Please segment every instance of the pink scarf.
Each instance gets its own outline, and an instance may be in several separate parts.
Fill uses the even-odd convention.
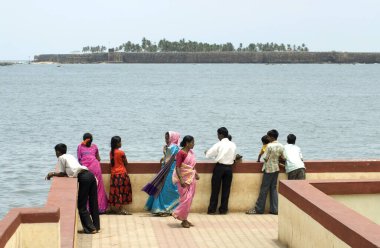
[[[182,178],[185,184],[190,185],[194,179],[196,171],[195,168],[196,163],[195,156],[195,155],[192,149],[190,149],[185,159],[181,165],[180,170]],[[179,179],[175,169],[172,176],[172,180],[174,184],[180,181],[179,180]]]
[[[177,145],[178,147],[180,143],[179,138],[180,140],[180,134],[178,132],[172,131],[167,132],[169,133],[169,146],[173,144]]]

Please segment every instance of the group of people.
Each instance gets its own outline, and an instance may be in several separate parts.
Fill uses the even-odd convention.
[[[102,177],[98,147],[93,142],[93,136],[89,133],[83,134],[83,141],[78,145],[77,152],[77,159],[72,155],[67,153],[67,145],[60,143],[55,146],[55,150],[58,160],[57,164],[58,172],[49,172],[46,177],[47,180],[53,177],[72,177],[77,178],[79,186],[78,190],[77,207],[84,233],[93,234],[100,231],[100,221],[99,214],[122,214],[124,215],[131,214],[123,209],[123,205],[132,203],[132,188],[126,167],[128,163],[125,153],[120,149],[122,145],[121,139],[118,135],[111,138],[110,164],[111,170],[110,188],[108,200]]]
[[[263,145],[258,156],[257,162],[260,162],[260,158],[264,156],[264,161],[262,169],[263,173],[262,183],[261,183],[259,195],[254,207],[246,211],[246,214],[264,214],[266,198],[269,191],[270,199],[270,214],[278,215],[278,203],[277,182],[280,166],[284,166],[289,180],[301,180],[305,179],[305,167],[301,150],[298,146],[295,145],[296,137],[293,133],[287,136],[287,145],[284,146],[277,141],[279,134],[277,130],[273,129],[268,131],[266,135],[262,137],[262,141]]]
[[[195,169],[196,161],[193,150],[195,143],[194,136],[186,135],[180,143],[180,135],[178,132],[170,131],[165,134],[165,140],[166,144],[163,149],[163,157],[161,161],[162,166],[160,171],[142,190],[150,195],[145,205],[145,209],[158,216],[167,216],[171,215],[175,218],[181,221],[181,225],[186,228],[193,226],[187,219],[195,192],[196,188],[196,180],[201,179]]]
[[[79,187],[78,194],[78,210],[84,233],[94,234],[100,231],[100,223],[99,214],[103,213],[127,215],[131,214],[121,206],[132,203],[132,188],[126,167],[128,163],[125,153],[120,149],[122,145],[120,136],[112,137],[111,142],[110,161],[111,171],[110,190],[108,200],[102,178],[99,152],[97,146],[92,143],[94,137],[89,133],[84,133],[82,142],[77,149],[77,158],[67,153],[67,148],[65,144],[56,144],[55,149],[58,160],[57,168],[59,172],[49,172],[46,179],[56,176],[61,177],[67,176],[78,178]],[[181,221],[182,227],[188,228],[194,225],[188,220],[188,216],[196,189],[196,181],[200,179],[199,175],[195,169],[196,161],[195,155],[193,150],[195,143],[194,137],[186,134],[180,143],[180,133],[169,130],[165,135],[165,144],[161,161],[161,169],[153,179],[142,188],[149,196],[145,205],[146,210],[157,216],[172,216]],[[277,142],[278,134],[277,130],[270,130],[262,139],[263,145],[258,157],[258,163],[263,156],[264,162],[262,169],[263,177],[259,196],[254,207],[245,213],[250,214],[264,214],[267,193],[270,192],[270,214],[278,214],[277,191],[277,180],[280,166],[284,166],[289,179],[305,179],[305,168],[300,148],[295,145],[296,136],[290,133],[287,138],[288,144],[284,146]],[[233,176],[232,167],[241,157],[236,151],[236,146],[226,127],[222,127],[217,130],[218,142],[205,152],[206,158],[214,159],[216,163],[213,172],[211,182],[211,194],[207,213],[211,215],[218,214],[227,214],[230,191]],[[218,209],[219,195],[221,189],[221,201]]]

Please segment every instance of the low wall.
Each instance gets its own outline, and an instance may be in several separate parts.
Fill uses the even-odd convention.
[[[262,163],[252,162],[247,161],[236,165],[233,170],[234,171],[229,202],[229,211],[241,212],[253,207],[258,197],[260,187],[262,179]],[[306,161],[307,173],[307,179],[380,179],[380,161]],[[144,211],[144,206],[148,197],[146,193],[141,190],[145,184],[151,180],[160,169],[160,164],[153,162],[140,162],[138,163],[129,163],[127,167],[132,186],[133,202],[128,206],[128,210],[135,212],[139,212]],[[197,183],[197,187],[191,210],[194,212],[206,212],[208,207],[211,190],[211,182],[212,172],[215,164],[211,162],[198,162],[196,168],[201,178]],[[109,192],[110,178],[110,168],[108,162],[102,162],[101,165],[106,192]],[[282,168],[279,176],[279,180],[288,179]],[[267,199],[266,210],[269,211],[269,196]]]
[[[12,209],[0,222],[0,247],[76,247],[76,239],[78,219],[76,207],[77,191],[77,180],[73,178],[64,178],[54,177],[48,195],[47,202],[44,208]],[[380,161],[309,161],[305,162],[307,169],[307,179],[380,179]],[[231,188],[230,202],[229,207],[231,211],[244,211],[253,206],[257,198],[262,178],[261,163],[247,161],[234,166],[234,176]],[[127,169],[132,182],[133,202],[128,208],[133,212],[142,212],[148,195],[140,190],[160,169],[160,164],[153,162],[128,163]],[[201,177],[198,183],[195,197],[191,212],[206,212],[209,201],[211,186],[211,179],[214,163],[210,162],[199,162],[196,167]],[[279,225],[285,222],[280,215],[290,209],[295,209],[292,204],[305,211],[294,202],[298,197],[292,194],[284,196],[284,189],[280,186]],[[351,190],[349,194],[343,190],[337,190],[326,185],[321,183],[312,185],[317,192],[325,191],[332,195],[343,195],[356,194],[353,187],[349,187]],[[108,161],[101,163],[105,187],[108,192],[110,177],[110,169]],[[278,179],[286,179],[286,175],[282,169]],[[310,233],[317,237],[320,231],[314,231]],[[336,215],[333,204],[331,216]],[[295,221],[291,226],[298,225],[303,226]],[[293,215],[301,217],[301,212]],[[313,220],[304,220],[307,224]],[[367,193],[373,194],[375,192],[367,191]],[[297,181],[302,183],[307,181]],[[323,247],[317,245],[314,247]],[[305,186],[301,185],[301,189]]]
[[[347,195],[330,195],[332,198],[348,207],[358,213],[359,213],[369,219],[376,223],[378,225],[380,225],[380,216],[379,212],[380,200],[380,194],[351,194]]]
[[[361,203],[361,209],[366,212],[364,203],[376,204],[380,193],[380,179],[376,180],[344,180],[288,181],[290,180],[280,181],[279,196],[279,214],[278,223],[279,241],[291,247],[380,247],[380,226],[365,217],[359,213],[331,197],[328,195],[344,195],[353,197],[372,194],[372,201]]]
[[[60,209],[60,248],[70,248],[76,246],[76,239],[78,219],[77,208],[77,187],[78,183],[76,178],[54,177],[52,180],[52,184],[47,198],[46,207],[55,207]]]
[[[37,247],[41,248],[60,247],[64,247],[71,248],[76,246],[77,220],[77,179],[73,178],[53,177],[45,208],[16,208],[11,210],[0,222],[0,247]]]
[[[49,54],[35,55],[34,62],[76,63],[260,63],[264,64],[269,63],[380,63],[380,53],[363,53],[341,52],[159,52],[151,53],[147,52],[131,53],[118,52],[116,53],[103,53],[81,54]]]
[[[0,221],[0,247],[12,248],[27,247],[60,247],[60,212],[58,208],[54,207],[47,207],[43,208],[14,208]]]

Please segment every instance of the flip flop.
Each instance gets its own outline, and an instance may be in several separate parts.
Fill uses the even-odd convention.
[[[183,222],[182,221],[181,226],[185,228],[190,228],[190,224],[187,222]]]
[[[190,222],[188,220],[187,222],[190,226],[194,226],[195,225]]]
[[[167,217],[172,215],[170,213],[166,213],[162,212],[164,213],[159,213],[158,216],[163,217]]]
[[[123,210],[121,210],[121,211],[117,213],[120,215],[133,215],[127,211]]]
[[[254,209],[250,209],[248,210],[244,213],[249,214],[251,215],[252,214],[257,214],[256,210]]]
[[[113,210],[109,209],[110,210],[106,210],[105,213],[105,214],[110,215],[116,214],[117,213]]]

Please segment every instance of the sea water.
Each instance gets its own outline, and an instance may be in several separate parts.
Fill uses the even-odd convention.
[[[195,151],[198,161],[205,160],[204,151],[218,141],[216,132],[218,128],[224,126],[228,128],[244,160],[256,160],[261,144],[261,138],[269,129],[276,129],[280,132],[279,141],[285,144],[288,133],[294,133],[297,137],[297,144],[301,147],[305,160],[348,159],[380,159],[380,65],[296,64],[265,65],[261,64],[132,64],[56,65],[20,64],[0,68],[0,219],[13,207],[44,206],[51,182],[44,180],[45,175],[54,169],[56,161],[54,146],[58,143],[68,144],[68,152],[76,156],[76,148],[85,132],[91,132],[99,149],[102,160],[109,160],[110,140],[113,135],[120,135],[129,161],[157,161],[161,158],[165,132],[171,130],[195,137]]]

